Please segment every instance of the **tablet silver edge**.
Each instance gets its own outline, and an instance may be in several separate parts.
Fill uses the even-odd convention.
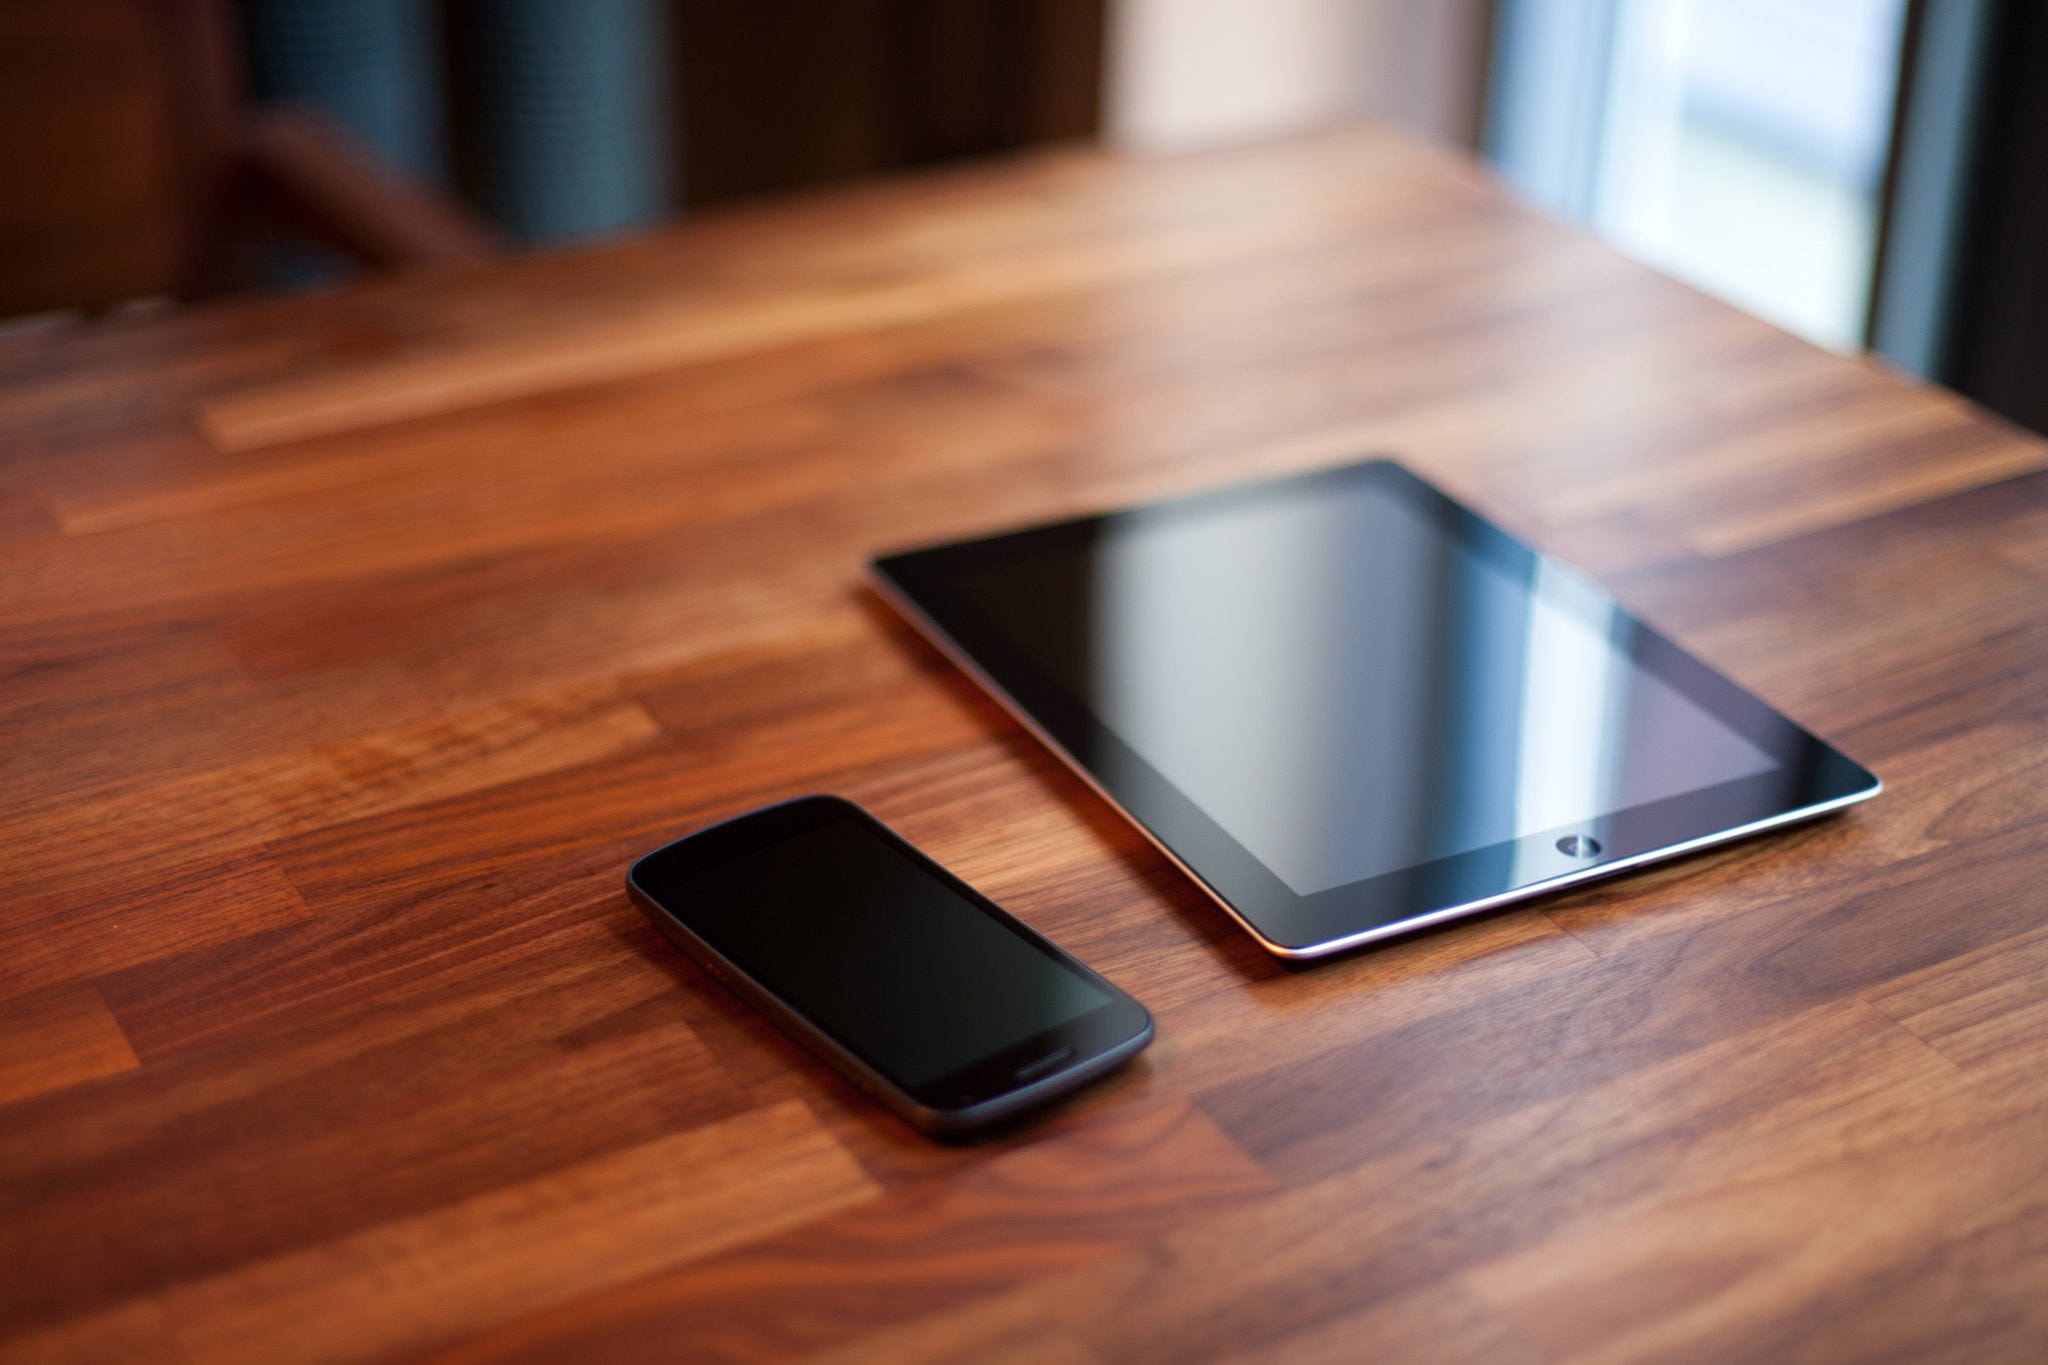
[[[1323,943],[1296,948],[1271,941],[1095,780],[1092,774],[1046,731],[931,618],[906,598],[869,562],[862,571],[869,586],[993,699],[1182,872],[1269,953],[1288,960],[1312,960],[1444,922],[1543,895],[1775,828],[1809,820],[1873,798],[1884,790],[1881,778],[1869,789],[1609,863],[1561,875],[1491,896],[1430,912]]]

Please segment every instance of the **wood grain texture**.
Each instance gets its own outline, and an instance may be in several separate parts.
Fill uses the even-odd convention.
[[[0,340],[0,1036],[0,1361],[627,1361],[1317,1365],[1338,1361],[2028,1361],[2046,1355],[2048,1040],[2048,448],[1943,393],[1802,344],[1515,206],[1460,160],[1364,127],[1214,155],[1149,161],[1067,152],[703,217],[646,240],[287,301],[211,308]],[[1659,627],[1879,771],[1887,793],[1851,814],[1306,968],[1279,964],[860,585],[872,553],[1387,451],[1542,547],[1595,571]],[[820,789],[850,795],[1147,1002],[1160,1035],[1143,1059],[1051,1113],[973,1144],[935,1144],[900,1124],[672,950],[621,892],[637,853],[748,807]]]
[[[657,725],[638,707],[608,688],[598,687],[504,704],[269,760],[239,766],[15,821],[0,829],[0,853],[25,877],[69,871],[101,855],[82,833],[117,828],[126,833],[130,855],[144,858],[225,857],[326,825],[490,786],[558,767],[602,759],[656,734]]]
[[[239,856],[155,865],[139,870],[86,863],[78,877],[37,888],[22,884],[0,931],[0,998],[62,983],[88,980],[211,944],[226,944],[306,920],[311,912],[270,858],[258,851]]]
[[[136,1055],[97,990],[88,985],[55,990],[0,1003],[0,1105],[139,1067]]]
[[[145,1299],[116,1311],[16,1337],[7,1343],[7,1358],[12,1365],[94,1365],[98,1362],[119,1360],[137,1365],[185,1365],[185,1357],[171,1339],[169,1325],[160,1304]]]
[[[454,1349],[449,1362],[657,1357],[681,1361],[737,1361],[787,1358],[1076,1266],[1085,1266],[1138,1241],[1145,1233],[1249,1201],[1272,1190],[1274,1182],[1189,1105],[1149,1109],[1015,1150],[949,1180],[921,1182],[803,1229],[735,1251],[682,1275],[657,1278]]]
[[[2022,1082],[2048,1068],[2048,998],[2037,988],[2042,971],[2048,971],[2048,930],[2036,930],[1889,983],[1869,995],[1871,1002],[1972,1075],[2011,1074]]]
[[[376,1359],[490,1322],[689,1261],[732,1243],[749,1241],[875,1196],[876,1186],[797,1102],[791,1101],[433,1211],[384,1224],[353,1237],[172,1291],[166,1302],[176,1337],[192,1358],[229,1362],[338,1362]]]

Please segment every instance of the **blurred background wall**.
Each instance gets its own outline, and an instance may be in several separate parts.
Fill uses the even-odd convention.
[[[1680,277],[1831,349],[1877,350],[1911,372],[1949,382],[2018,420],[2048,428],[2048,8],[2037,0],[1043,0],[0,0],[0,318],[253,289],[330,287],[361,271],[483,259],[505,251],[576,246],[732,203],[968,158],[1098,140],[1141,155],[1216,148],[1366,116],[1484,156],[1518,195]]]
[[[0,236],[0,317],[245,288],[323,288],[359,269],[409,264],[404,244],[434,235],[421,216],[466,223],[505,249],[584,243],[736,201],[954,160],[1101,138],[1139,150],[1172,151],[1257,139],[1360,115],[1385,117],[1431,137],[1478,146],[1488,0],[3,0],[0,12]],[[432,259],[476,255],[480,238],[456,228]],[[319,120],[339,139],[276,124],[285,112]],[[335,213],[360,219],[355,233],[335,231]],[[366,253],[361,237],[395,240]],[[336,200],[346,180],[357,202]]]
[[[1492,0],[1120,0],[1111,7],[1107,132],[1120,145],[1147,151],[1178,151],[1287,133],[1346,118],[1375,117],[1437,141],[1477,148],[1480,135]]]

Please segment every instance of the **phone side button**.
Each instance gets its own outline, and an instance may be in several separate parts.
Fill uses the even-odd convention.
[[[1017,1080],[1028,1081],[1048,1073],[1076,1056],[1075,1048],[1068,1047],[1059,1049],[1037,1060],[1016,1069],[1013,1074]]]

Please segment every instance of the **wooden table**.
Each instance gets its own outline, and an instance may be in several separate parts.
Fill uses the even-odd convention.
[[[2048,448],[1941,393],[1799,343],[1516,206],[1461,161],[1367,129],[1155,163],[1076,153],[726,214],[627,247],[0,340],[0,625],[7,741],[0,776],[0,1358],[10,1362],[701,1361],[755,1362],[2042,1361],[2048,1341]],[[1855,813],[1302,970],[1277,963],[859,585],[867,553],[1385,452],[1605,581],[1689,646],[1881,772],[1889,792]],[[720,816],[818,789],[856,798],[1151,1005],[1161,1036],[1142,1061],[1036,1124],[983,1145],[940,1146],[907,1130],[737,1003],[647,929],[620,889],[632,856]]]

